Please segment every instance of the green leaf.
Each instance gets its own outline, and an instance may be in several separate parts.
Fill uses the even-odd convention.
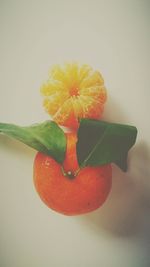
[[[137,132],[136,127],[132,126],[114,123],[110,123],[103,121],[94,120],[88,119],[82,119],[79,128],[78,133],[77,152],[77,156],[80,167],[91,166],[97,166],[106,164],[110,163],[114,163],[118,165],[122,170],[127,171],[127,155],[129,150],[134,144],[136,140]]]
[[[64,159],[66,148],[66,139],[65,135],[63,131],[55,122],[51,121],[46,121],[44,122],[39,124],[35,124],[27,127],[23,127],[12,124],[2,123],[0,123],[0,132],[10,137],[14,138],[35,149],[43,153],[53,157],[57,162],[62,163]]]

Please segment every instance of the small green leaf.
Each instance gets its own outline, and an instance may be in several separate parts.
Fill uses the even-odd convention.
[[[136,140],[137,132],[136,127],[132,126],[114,123],[110,123],[103,121],[94,120],[88,119],[82,119],[79,128],[78,133],[77,152],[77,156],[80,167],[91,166],[97,166],[106,164],[110,163],[114,163],[118,165],[122,170],[127,171],[127,155],[129,150],[134,144]]]
[[[64,159],[66,147],[66,139],[65,135],[63,131],[55,122],[51,121],[46,121],[44,122],[39,124],[35,124],[27,127],[23,127],[12,124],[2,123],[0,123],[0,132],[10,137],[14,138],[35,149],[39,151],[48,155],[52,156],[57,162],[62,163]]]

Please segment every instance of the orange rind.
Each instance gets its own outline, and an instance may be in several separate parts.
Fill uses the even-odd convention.
[[[66,134],[67,140],[67,147],[66,154],[63,166],[55,161],[53,158],[38,152],[34,162],[34,181],[35,187],[42,201],[50,208],[60,213],[67,215],[78,215],[90,212],[100,207],[106,200],[111,189],[112,183],[112,173],[111,164],[100,166],[94,167],[88,166],[79,170],[79,166],[77,161],[76,148],[77,137],[75,132]]]

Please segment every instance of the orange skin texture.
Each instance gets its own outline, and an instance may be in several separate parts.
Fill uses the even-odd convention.
[[[34,165],[34,181],[35,187],[40,197],[45,204],[50,208],[60,213],[67,215],[77,215],[87,213],[92,211],[98,208],[103,204],[107,197],[110,191],[112,183],[112,172],[110,164],[97,167],[88,167],[82,168],[76,176],[71,179],[62,172],[62,166],[58,163],[52,158],[39,152],[38,152],[35,158]],[[66,174],[69,170],[73,173],[78,170],[79,166],[78,165],[76,153],[76,147],[77,137],[75,132],[71,133],[67,133],[67,141],[66,156],[63,164],[63,168]]]

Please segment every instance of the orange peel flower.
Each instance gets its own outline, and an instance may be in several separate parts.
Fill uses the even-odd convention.
[[[49,78],[46,83],[43,84],[41,88],[41,92],[44,97],[44,101],[43,104],[47,112],[51,115],[53,120],[59,124],[66,127],[77,128],[80,118],[86,118],[99,119],[102,115],[104,104],[106,100],[106,90],[104,85],[104,81],[101,75],[98,71],[94,71],[90,66],[86,65],[80,65],[76,63],[66,64],[63,66],[56,65],[51,69],[49,74]]]

